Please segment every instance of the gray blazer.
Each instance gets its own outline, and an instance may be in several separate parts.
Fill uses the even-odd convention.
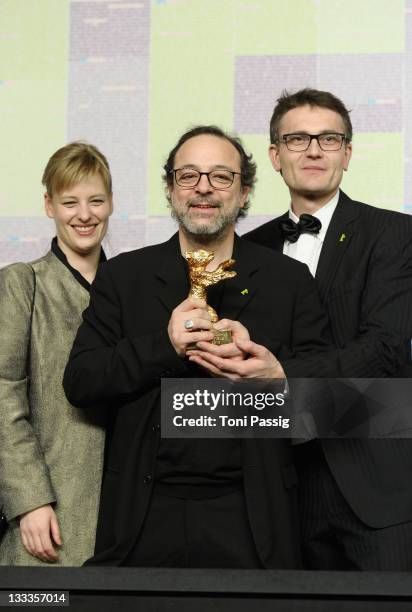
[[[67,401],[62,386],[63,373],[77,329],[81,322],[81,316],[89,301],[89,292],[75,279],[70,270],[50,251],[46,256],[30,264],[17,263],[0,270],[0,503],[9,522],[9,527],[0,546],[0,565],[46,565],[28,554],[21,543],[18,516],[45,504],[52,504],[57,514],[63,542],[56,565],[80,565],[93,554],[103,462],[104,434],[101,410],[99,416],[75,409]]]

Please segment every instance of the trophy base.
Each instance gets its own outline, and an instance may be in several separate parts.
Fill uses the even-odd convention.
[[[214,339],[213,337],[212,343],[215,345],[221,345],[228,344],[232,342],[232,335],[230,330],[219,330],[213,329]]]
[[[214,337],[211,343],[215,345],[221,345],[228,344],[232,342],[232,335],[230,330],[220,330],[212,329]],[[187,346],[187,350],[192,350],[197,349],[197,343],[192,343]]]

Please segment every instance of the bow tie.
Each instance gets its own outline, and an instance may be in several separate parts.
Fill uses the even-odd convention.
[[[299,238],[302,233],[318,234],[321,228],[321,221],[317,218],[309,214],[302,214],[297,224],[290,218],[280,221],[279,226],[285,240],[287,240],[291,243],[295,243]]]

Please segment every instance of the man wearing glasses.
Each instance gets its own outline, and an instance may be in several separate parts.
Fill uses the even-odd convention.
[[[315,283],[306,266],[236,237],[234,230],[237,218],[245,213],[255,181],[256,166],[239,141],[213,126],[198,126],[183,135],[169,155],[164,169],[167,197],[179,231],[167,242],[117,256],[99,269],[92,289],[90,306],[86,311],[66,369],[64,386],[71,403],[80,407],[109,403],[114,414],[102,494],[94,564],[138,566],[199,567],[300,567],[300,553],[297,535],[296,479],[288,439],[169,439],[160,437],[160,378],[208,377],[208,372],[196,364],[188,346],[201,341],[205,347],[212,338],[210,317],[204,301],[189,297],[188,264],[181,254],[202,248],[215,252],[209,270],[234,256],[237,276],[211,288],[207,299],[222,319],[215,327],[231,327],[234,341],[223,349],[235,360],[249,355],[257,377],[273,378],[280,376],[279,358],[317,353],[327,347],[326,319],[320,305]],[[290,371],[298,376],[315,374],[300,370],[291,357]]]
[[[247,239],[284,253],[306,264],[317,280],[321,299],[329,316],[336,352],[328,357],[337,363],[346,377],[394,377],[408,358],[409,339],[411,335],[412,232],[410,218],[406,215],[380,209],[352,200],[339,189],[343,174],[348,168],[352,150],[352,127],[349,114],[342,101],[329,92],[305,89],[291,95],[286,92],[279,99],[271,118],[269,155],[274,169],[281,174],[290,191],[291,205],[287,213],[247,234]],[[300,475],[301,520],[307,565],[314,569],[412,570],[412,444],[410,440],[324,439],[297,446]]]

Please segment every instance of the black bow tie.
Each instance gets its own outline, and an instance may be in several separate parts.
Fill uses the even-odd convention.
[[[287,240],[291,243],[295,243],[299,238],[302,233],[318,234],[321,228],[321,221],[317,218],[309,214],[302,214],[297,224],[290,218],[280,221],[279,226],[285,240]]]

